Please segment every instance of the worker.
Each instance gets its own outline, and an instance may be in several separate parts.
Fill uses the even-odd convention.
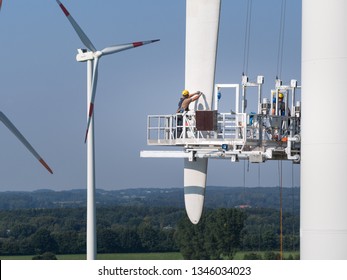
[[[283,97],[284,97],[283,93],[279,93],[278,98],[278,115],[283,116],[285,116],[285,102],[283,101]]]
[[[190,94],[188,90],[183,90],[182,92],[182,96],[179,101],[178,106],[176,113],[182,113],[186,111],[189,111],[189,107],[190,103],[197,100],[202,94],[202,92],[198,91],[194,93]]]
[[[285,116],[285,102],[283,101],[283,97],[284,97],[283,93],[279,92],[278,95],[278,111],[276,115]],[[276,109],[276,96],[274,96],[273,99],[273,106],[272,113],[274,116]]]
[[[179,101],[178,106],[176,113],[180,113],[181,114],[185,112],[189,111],[189,107],[190,103],[197,100],[202,94],[202,92],[198,91],[194,93],[190,94],[188,90],[183,90],[182,92],[182,96]],[[177,137],[178,139],[181,135],[183,130],[183,115],[178,115],[177,118]]]

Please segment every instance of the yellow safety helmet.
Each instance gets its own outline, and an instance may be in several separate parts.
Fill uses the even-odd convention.
[[[278,98],[283,98],[284,95],[281,93],[280,92],[278,96],[280,97]]]
[[[188,96],[189,95],[189,91],[187,90],[183,90],[182,93],[183,96]]]

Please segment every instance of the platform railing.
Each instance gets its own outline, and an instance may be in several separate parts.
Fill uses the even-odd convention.
[[[196,129],[196,125],[195,112],[192,111],[181,114],[163,115],[149,115],[147,122],[147,141],[149,145],[181,145],[191,144],[200,145],[225,142],[234,143],[238,143],[238,145],[244,145],[248,143],[265,142],[263,141],[277,142],[284,141],[288,138],[300,133],[300,120],[294,117],[250,114],[238,113],[240,114],[224,113],[218,113],[216,130],[212,131],[200,131]]]
[[[182,145],[186,143],[194,142],[196,144],[200,143],[202,144],[216,141],[220,142],[225,140],[232,141],[244,141],[247,134],[246,118],[246,114],[219,113],[217,116],[217,131],[200,131],[196,129],[196,125],[195,112],[187,112],[182,114],[164,115],[149,115],[147,122],[147,142],[151,145]]]

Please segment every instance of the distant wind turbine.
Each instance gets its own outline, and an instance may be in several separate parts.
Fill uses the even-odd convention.
[[[90,40],[74,19],[70,14],[63,4],[58,0],[56,0],[62,10],[68,19],[75,30],[82,42],[89,51],[83,50],[79,50],[79,54],[77,56],[77,60],[82,62],[87,61],[93,61],[94,66],[91,74],[92,82],[91,86],[92,92],[91,100],[90,101],[87,128],[85,138],[85,142],[86,142],[93,112],[94,108],[94,103],[96,92],[97,81],[98,75],[98,64],[99,60],[103,55],[107,55],[137,47],[152,43],[159,41],[158,39],[156,40],[143,41],[124,44],[111,46],[98,51]]]
[[[94,197],[95,195],[95,184],[94,151],[94,132],[93,119],[94,103],[96,91],[98,72],[98,61],[103,55],[107,55],[133,48],[158,41],[158,40],[143,41],[107,47],[99,51],[95,47],[88,37],[77,23],[63,4],[58,0],[56,0],[58,4],[69,21],[87,50],[79,49],[76,57],[77,61],[83,62],[87,62],[87,96],[89,104],[88,109],[88,116],[87,127],[85,137],[85,142],[87,141],[87,187],[88,191],[87,214],[87,259],[96,259],[96,238],[95,203]]]

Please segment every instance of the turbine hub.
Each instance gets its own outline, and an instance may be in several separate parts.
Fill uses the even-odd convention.
[[[101,51],[98,51],[94,52],[93,56],[94,54],[94,58],[98,58],[102,56],[103,53]]]

